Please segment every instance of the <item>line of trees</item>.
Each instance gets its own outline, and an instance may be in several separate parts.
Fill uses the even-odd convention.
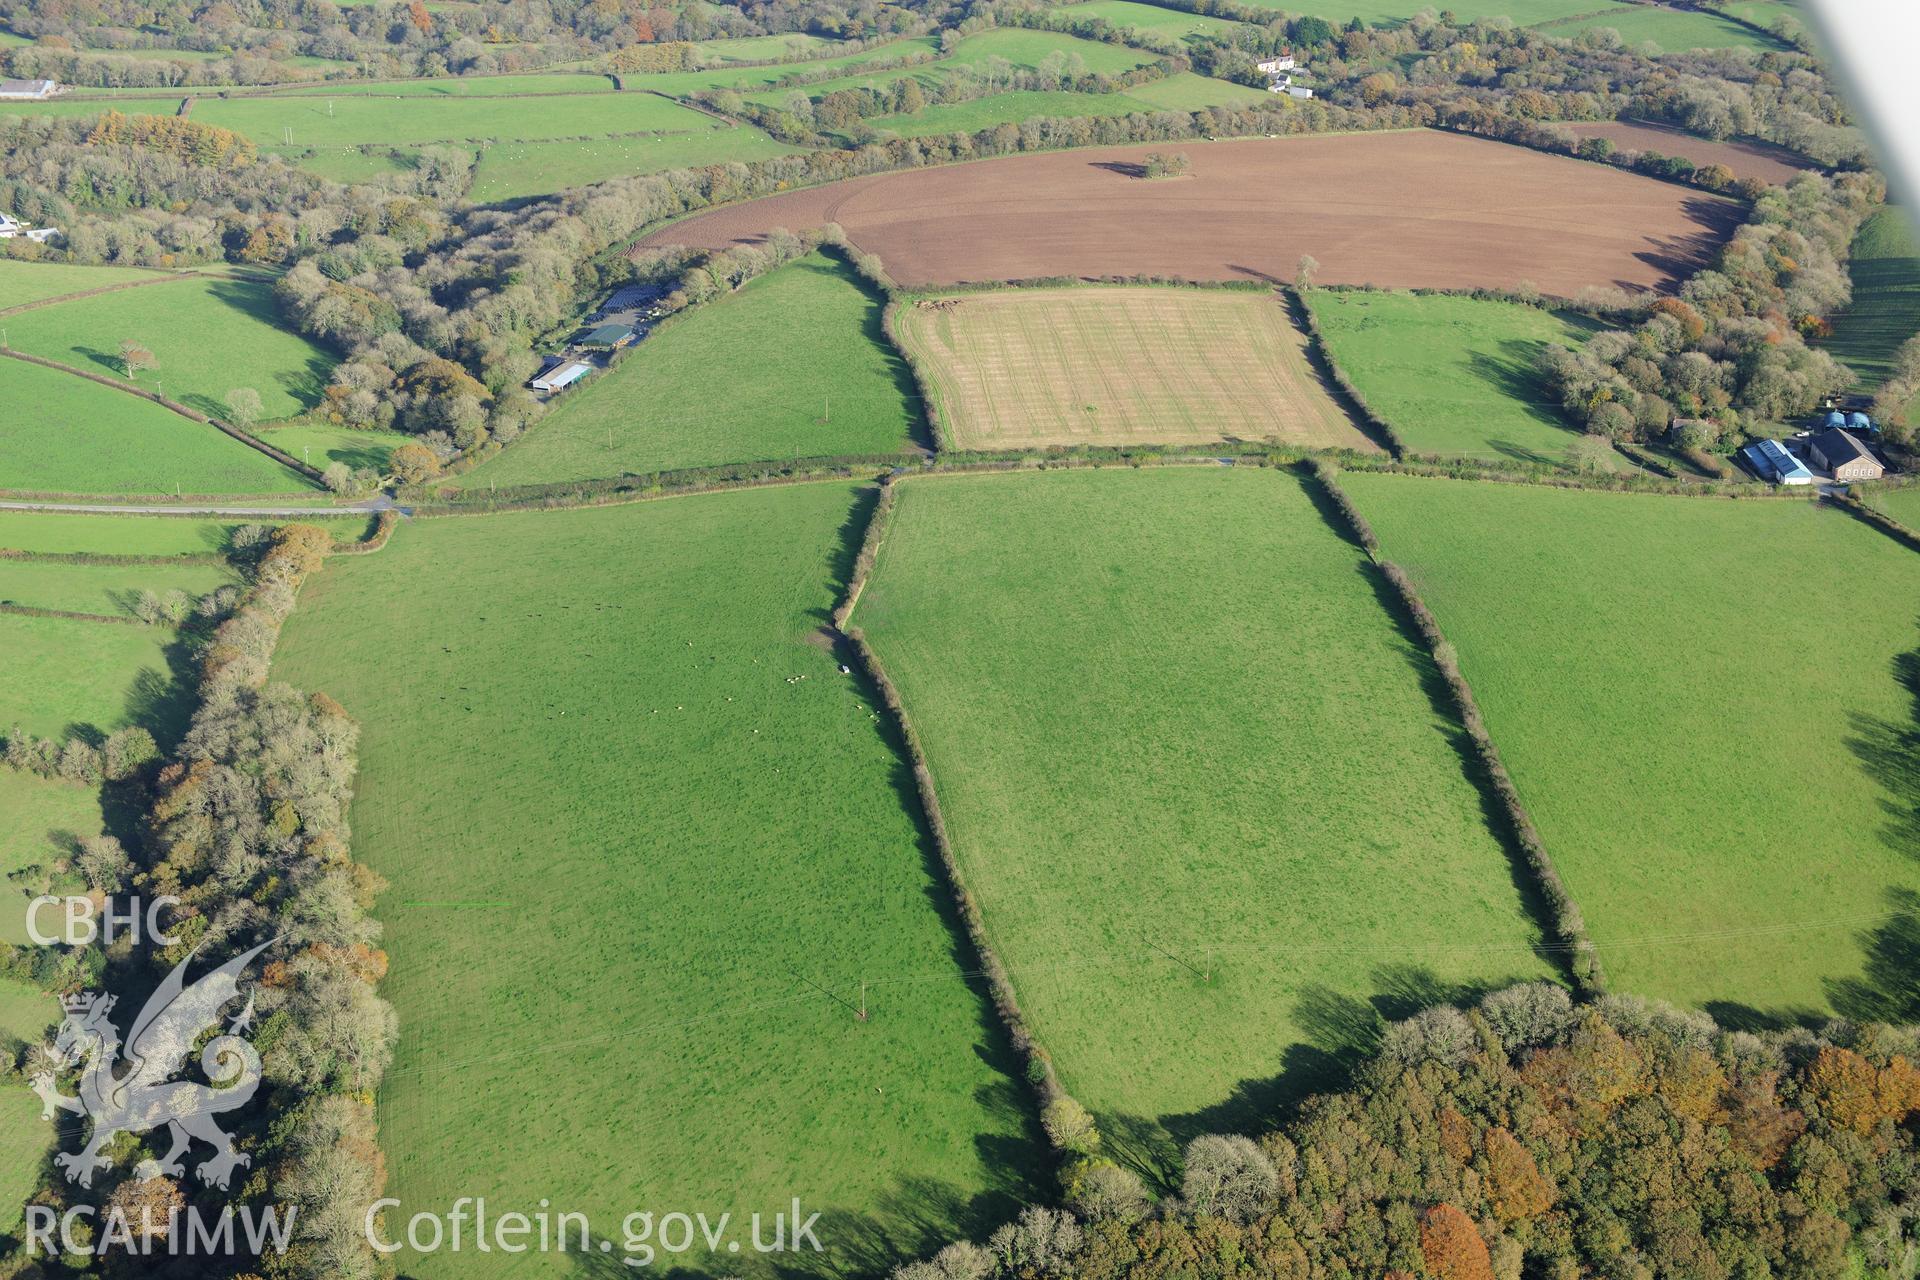
[[[1825,351],[1807,342],[1826,333],[1826,317],[1847,304],[1852,290],[1845,266],[1853,235],[1885,197],[1884,183],[1873,173],[1843,173],[1832,178],[1810,173],[1763,193],[1713,264],[1684,283],[1678,297],[1655,300],[1635,328],[1602,331],[1576,351],[1553,345],[1542,354],[1540,369],[1567,414],[1591,432],[1617,440],[1646,440],[1663,436],[1674,418],[1698,418],[1713,424],[1706,434],[1738,432],[1745,423],[1776,421],[1807,413],[1853,382],[1853,375]],[[1683,441],[1695,448],[1713,443],[1712,438]]]
[[[1203,1135],[1187,1145],[1180,1185],[1157,1203],[1092,1171],[1069,1179],[1069,1211],[1033,1208],[980,1245],[962,1242],[895,1271],[895,1280],[1229,1280],[1234,1277],[1501,1280],[1527,1276],[1760,1276],[1812,1280],[1853,1273],[1908,1275],[1916,1252],[1913,1195],[1920,1190],[1920,1145],[1909,1122],[1920,1106],[1920,1034],[1912,1028],[1836,1021],[1821,1029],[1755,1033],[1719,1027],[1706,1015],[1626,996],[1577,1005],[1557,986],[1536,983],[1499,990],[1465,1011],[1445,1004],[1381,1029],[1350,1090],[1309,1100],[1289,1125],[1259,1136]],[[1378,1015],[1362,1005],[1355,1020],[1378,1025]]]
[[[120,890],[179,897],[178,942],[148,954],[122,948],[111,954],[105,980],[114,991],[148,987],[199,945],[225,955],[277,937],[255,989],[258,1046],[264,1063],[262,1097],[248,1111],[244,1145],[256,1157],[251,1176],[238,1193],[242,1201],[299,1205],[297,1243],[272,1274],[350,1280],[379,1274],[358,1224],[385,1181],[371,1104],[396,1034],[395,1016],[375,990],[387,964],[370,911],[382,882],[350,857],[346,816],[356,764],[357,726],[333,700],[267,682],[270,653],[304,579],[322,567],[331,536],[318,526],[293,523],[268,534],[245,598],[208,639],[200,655],[199,705],[186,736],[157,776],[143,843]],[[43,1202],[64,1208],[82,1194],[117,1195],[119,1180],[86,1194],[57,1179],[39,1193]],[[187,1203],[206,1193],[196,1185],[174,1185],[166,1194]]]

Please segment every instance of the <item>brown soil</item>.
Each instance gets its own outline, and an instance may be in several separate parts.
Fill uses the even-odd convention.
[[[1303,253],[1318,258],[1320,283],[1447,288],[1510,287],[1529,281],[1547,293],[1568,297],[1589,285],[1666,289],[1698,268],[1741,220],[1736,203],[1603,166],[1451,133],[1411,131],[1182,144],[1191,161],[1190,181],[1169,184],[1132,177],[1155,145],[1032,154],[872,176],[721,208],[664,228],[640,243],[711,248],[756,241],[775,226],[798,231],[838,221],[858,248],[878,255],[894,279],[912,287],[1016,279],[1152,275],[1197,280],[1292,279]]]
[[[1559,125],[1579,138],[1605,137],[1623,151],[1652,152],[1682,158],[1701,166],[1718,163],[1726,165],[1737,178],[1754,178],[1773,183],[1785,183],[1801,172],[1818,168],[1814,163],[1787,149],[1764,143],[1747,141],[1714,142],[1664,125],[1628,122],[1604,122],[1596,123],[1567,123]]]

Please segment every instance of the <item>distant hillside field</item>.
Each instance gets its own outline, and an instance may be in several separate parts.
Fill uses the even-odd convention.
[[[1682,52],[1693,49],[1740,49],[1764,52],[1791,48],[1773,36],[1708,12],[1676,10],[1657,5],[1629,5],[1617,10],[1567,22],[1556,22],[1542,27],[1543,34],[1564,38],[1598,28],[1617,30],[1626,46],[1635,47],[1650,42],[1661,53]],[[1581,13],[1592,12],[1583,7]]]
[[[467,488],[546,483],[730,463],[904,451],[919,414],[912,398],[910,375],[881,332],[879,299],[838,261],[818,253],[751,281],[737,293],[695,308],[648,335],[616,368],[561,396],[548,416],[498,456],[460,479]]]
[[[576,92],[533,97],[346,96],[329,98],[306,94],[199,99],[191,116],[196,121],[241,132],[263,146],[356,144],[413,145],[442,141],[484,140],[515,141],[632,133],[698,133],[720,127],[713,118],[648,92],[613,92],[602,80],[603,93]]]
[[[905,304],[896,314],[896,329],[931,383],[939,414],[956,448],[1023,448],[1049,445],[1167,443],[1268,439],[1317,447],[1377,450],[1336,405],[1307,362],[1304,336],[1293,323],[1282,300],[1271,293],[1153,287],[1093,287],[972,293]]]
[[[1599,11],[1611,12],[1632,9],[1632,5],[1611,0],[1461,0],[1445,5],[1462,21],[1508,16],[1518,25],[1527,26]],[[1423,8],[1437,7],[1427,0],[1321,0],[1253,0],[1258,6],[1279,9],[1296,16],[1317,16],[1341,26],[1356,16],[1371,25],[1400,26]]]
[[[1539,353],[1551,342],[1577,348],[1590,326],[1580,318],[1517,304],[1463,297],[1373,292],[1342,292],[1308,290],[1308,298],[1334,362],[1359,389],[1370,406],[1392,426],[1410,453],[1561,464],[1578,433],[1565,421],[1534,370]]]
[[[1258,467],[1036,472],[907,480],[852,626],[865,630],[915,721],[955,848],[1027,1015],[1070,1089],[1129,1144],[1238,1128],[1330,1078],[1324,1073],[1390,1017],[1455,991],[1548,975],[1515,876],[1454,746],[1458,729],[1428,694],[1428,661],[1383,608],[1361,553],[1331,529],[1294,476]]]
[[[1358,473],[1341,477],[1391,559],[1406,567],[1453,644],[1513,779],[1584,916],[1614,989],[1704,1006],[1736,1025],[1759,1017],[1888,1016],[1887,990],[1875,989],[1879,918],[1920,885],[1912,753],[1920,656],[1920,555],[1843,513],[1796,501],[1748,501],[1607,493]]]
[[[145,399],[65,373],[11,359],[0,359],[0,403],[33,406],[30,418],[0,434],[0,489],[88,494],[248,494],[312,492],[304,478],[210,426],[191,421]]]
[[[822,1218],[823,1255],[787,1256],[779,1275],[827,1277],[886,1267],[956,1233],[983,1234],[1041,1193],[1027,1181],[1038,1157],[1029,1101],[983,994],[972,987],[903,771],[869,692],[819,639],[821,621],[841,592],[867,502],[846,484],[808,484],[614,507],[422,521],[403,527],[380,554],[333,561],[307,585],[279,648],[273,676],[338,698],[363,725],[353,818],[356,856],[392,882],[378,909],[393,967],[381,990],[400,1012],[401,1040],[378,1105],[393,1194],[422,1204],[484,1194],[492,1204],[570,1203],[615,1241],[634,1206],[701,1205],[710,1216],[772,1211],[797,1196]],[[579,1257],[487,1258],[468,1253],[396,1260],[421,1280],[580,1276]],[[687,1256],[692,1274],[773,1276],[730,1257]],[[857,1019],[864,979],[870,1018]]]
[[[717,164],[749,161],[802,152],[806,149],[779,142],[758,129],[744,125],[698,132],[660,133],[579,140],[495,143],[481,150],[469,194],[475,202],[486,203],[545,194],[625,176]]]

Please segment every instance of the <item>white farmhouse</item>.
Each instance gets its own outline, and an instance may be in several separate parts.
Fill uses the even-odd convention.
[[[19,100],[36,101],[51,98],[60,92],[60,86],[57,81],[49,79],[0,79],[0,100]]]
[[[35,227],[4,212],[0,212],[0,240],[22,237],[37,243],[47,243],[60,234],[59,229],[54,227]]]

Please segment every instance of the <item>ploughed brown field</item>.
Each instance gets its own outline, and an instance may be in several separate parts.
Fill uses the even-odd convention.
[[[1303,253],[1319,260],[1319,283],[1441,288],[1512,287],[1526,281],[1553,295],[1570,296],[1589,284],[1662,289],[1698,269],[1738,223],[1742,210],[1733,202],[1604,166],[1434,130],[1100,148],[1015,156],[866,177],[719,208],[661,229],[640,244],[713,248],[756,241],[776,226],[798,231],[837,221],[859,249],[878,255],[893,278],[911,287],[1052,277],[1157,276],[1196,280],[1293,279]],[[1192,161],[1188,175],[1157,180],[1142,177],[1145,158],[1153,152],[1183,151]]]
[[[1738,178],[1754,178],[1773,183],[1785,183],[1801,172],[1817,168],[1813,162],[1785,148],[1754,141],[1712,141],[1666,126],[1646,123],[1613,121],[1588,123],[1567,123],[1560,126],[1580,138],[1601,137],[1611,140],[1620,151],[1653,152],[1685,159],[1699,166],[1722,163]]]

